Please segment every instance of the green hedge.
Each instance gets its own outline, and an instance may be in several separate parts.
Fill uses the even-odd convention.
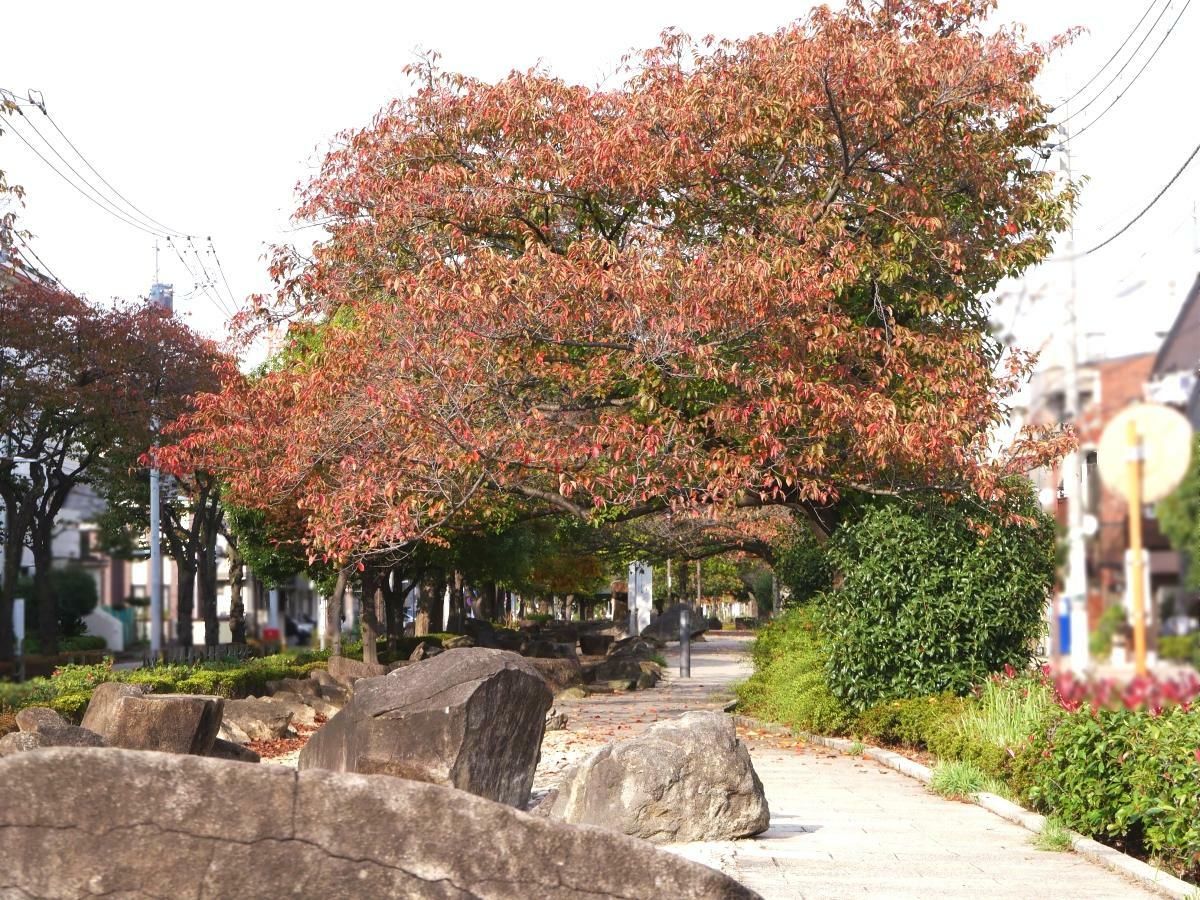
[[[1142,711],[1085,709],[1064,715],[1022,754],[1022,774],[1026,782],[1023,793],[1041,809],[1054,812],[1068,826],[1094,836],[1106,838],[1155,858],[1185,877],[1200,875],[1200,714],[1176,707],[1154,715]]]
[[[11,712],[27,706],[49,706],[74,722],[80,721],[96,685],[111,682],[148,685],[152,693],[184,693],[211,694],[231,699],[266,693],[266,682],[287,677],[305,677],[313,668],[324,668],[328,653],[309,652],[296,654],[283,654],[243,660],[213,660],[192,665],[168,665],[129,670],[114,670],[111,659],[97,665],[71,665],[60,667],[52,677],[32,679],[23,683],[0,683],[0,713]]]

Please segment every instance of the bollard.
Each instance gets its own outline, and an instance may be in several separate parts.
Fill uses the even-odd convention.
[[[680,677],[690,678],[690,609],[686,604],[680,607]]]

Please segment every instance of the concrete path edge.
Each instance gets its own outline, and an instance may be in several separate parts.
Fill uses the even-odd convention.
[[[1200,888],[1124,853],[1071,830],[1072,849],[1083,857],[1108,869],[1131,879],[1163,896],[1179,900],[1197,900],[1200,896]],[[926,784],[932,779],[929,768],[890,750],[866,745],[849,739],[829,737],[805,732],[795,732],[786,726],[766,722],[734,713],[735,723],[746,727],[777,734],[796,734],[808,742],[849,754],[856,745],[863,748],[863,756]],[[971,797],[971,802],[1033,833],[1040,833],[1046,822],[1045,817],[997,795],[982,792]]]

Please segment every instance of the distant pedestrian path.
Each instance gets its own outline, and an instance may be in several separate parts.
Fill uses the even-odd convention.
[[[675,846],[670,849],[724,871],[769,899],[864,897],[909,898],[1134,898],[1156,896],[1073,853],[1038,852],[1029,842],[1030,833],[974,805],[943,800],[927,792],[920,783],[869,760],[849,757],[792,739],[746,733],[746,739],[773,813],[771,829],[754,839]],[[570,716],[567,731],[548,733],[536,787],[552,788],[561,769],[599,745],[628,737],[656,721],[693,709],[719,708],[727,701],[731,683],[749,676],[748,638],[715,636],[693,646],[691,681],[672,675],[653,690],[561,701],[556,705]],[[677,674],[677,655],[668,652],[668,658]]]

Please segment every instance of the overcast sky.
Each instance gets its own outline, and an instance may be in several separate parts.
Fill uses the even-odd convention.
[[[652,44],[663,27],[734,37],[777,27],[811,8],[810,2],[690,2],[526,3],[216,2],[202,4],[43,2],[6,5],[0,88],[41,90],[53,119],[103,176],[144,212],[175,230],[200,236],[194,246],[215,280],[220,281],[206,238],[210,235],[235,296],[268,289],[263,247],[286,238],[296,183],[313,171],[319,146],[340,129],[365,123],[381,105],[407,88],[401,69],[421,49],[438,50],[446,67],[489,79],[539,63],[566,79],[593,84],[612,71],[623,51]],[[1200,7],[1187,13],[1140,78],[1096,126],[1075,140],[1074,167],[1090,179],[1077,220],[1076,245],[1081,252],[1112,235],[1159,191],[1200,140],[1200,121],[1189,115]],[[1081,326],[1091,351],[1110,355],[1154,348],[1196,275],[1198,160],[1148,216],[1115,243],[1077,263]],[[69,288],[96,298],[144,295],[155,273],[154,238],[114,219],[67,186],[10,133],[0,137],[0,167],[29,192],[21,220],[34,234],[33,249]],[[1045,96],[1060,99],[1085,83],[1119,46],[1147,7],[1143,0],[1001,0],[996,20],[1025,22],[1032,37],[1042,40],[1076,25],[1089,30],[1057,58],[1040,83]],[[1023,307],[1016,334],[1030,348],[1060,333],[1071,265],[1059,262],[1029,272],[1024,287],[1039,299]],[[1120,78],[1070,124],[1083,127],[1128,85],[1187,1],[1157,0],[1126,56],[1150,33]],[[210,335],[222,332],[223,315],[209,297],[192,293],[194,279],[162,243],[160,278],[176,285],[177,310]],[[94,182],[39,113],[32,113],[34,123]],[[1073,104],[1076,110],[1109,82],[1125,56]]]

